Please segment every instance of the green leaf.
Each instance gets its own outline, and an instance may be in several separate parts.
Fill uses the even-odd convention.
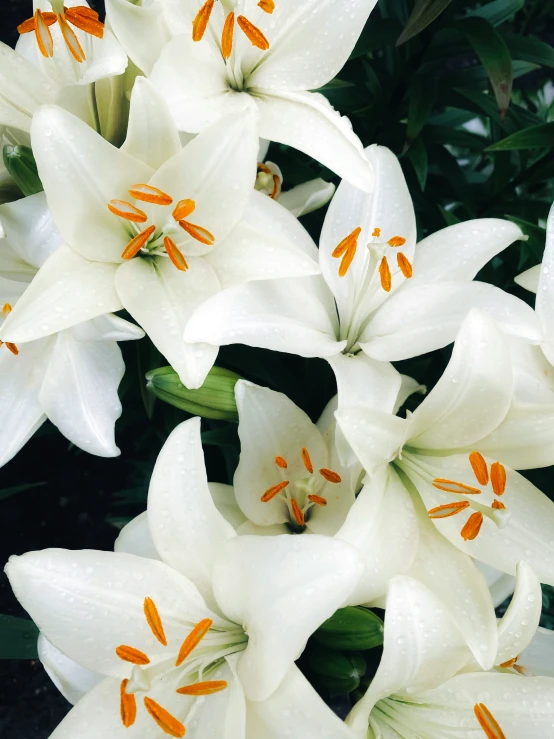
[[[489,22],[479,17],[468,17],[454,23],[451,26],[465,35],[484,66],[494,91],[501,117],[504,118],[510,102],[513,82],[513,68],[510,52],[503,38]]]
[[[32,150],[28,147],[20,145],[15,146],[9,145],[5,145],[3,149],[3,161],[5,166],[9,173],[25,196],[33,195],[44,190],[39,176]]]
[[[439,209],[442,215],[447,226],[455,225],[461,222],[459,218],[451,211],[447,210],[442,206],[439,206]]]
[[[401,32],[401,25],[397,22],[391,19],[370,17],[362,32],[350,57],[351,61],[386,46],[390,46],[394,44]]]
[[[468,16],[476,16],[484,19],[495,26],[502,24],[517,12],[523,8],[525,0],[495,0],[469,13]]]
[[[406,154],[414,169],[422,191],[424,191],[426,185],[428,170],[428,159],[427,150],[425,144],[420,137],[409,148]]]
[[[538,39],[524,36],[514,35],[506,35],[505,40],[513,58],[537,64],[551,68],[554,68],[554,48],[547,43]]]
[[[554,146],[554,123],[547,123],[540,125],[531,127],[517,132],[489,146],[485,151],[504,151],[523,150],[547,147],[549,148]]]
[[[330,649],[350,651],[364,651],[382,645],[383,641],[383,622],[378,616],[368,609],[361,607],[348,607],[339,610],[329,619],[320,626],[313,636],[314,641]]]
[[[450,4],[451,0],[416,0],[415,6],[405,27],[400,37],[399,37],[396,45],[399,46],[420,33],[436,19]]]
[[[28,619],[14,617],[6,615],[0,614],[0,659],[36,659],[38,655],[37,652],[37,641],[39,632],[34,622]]]
[[[414,141],[422,130],[426,124],[433,111],[437,96],[437,86],[432,78],[416,75],[413,80],[408,92],[409,98],[409,107],[408,120],[406,134],[409,143]]]
[[[44,481],[42,482],[38,482],[22,484],[6,488],[0,489],[0,501],[8,498],[19,493],[38,487],[48,484]]]

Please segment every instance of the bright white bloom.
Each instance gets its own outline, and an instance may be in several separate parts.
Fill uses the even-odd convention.
[[[347,728],[331,713],[293,664],[303,650],[308,637],[346,601],[360,574],[360,564],[354,549],[327,537],[237,537],[232,527],[199,501],[189,514],[185,500],[170,508],[156,483],[148,501],[149,532],[157,559],[143,557],[144,545],[135,540],[130,552],[118,552],[47,550],[11,558],[6,570],[15,593],[51,645],[43,641],[40,649],[49,669],[65,692],[76,698],[92,686],[100,674],[104,679],[86,693],[52,736],[58,739],[80,736],[86,739],[105,737],[175,737],[241,739],[247,735],[279,739],[284,736],[315,739],[352,736]],[[176,471],[194,489],[198,479],[187,479],[188,469]]]
[[[516,225],[497,219],[474,220],[452,226],[426,238],[416,246],[416,225],[414,209],[398,160],[388,149],[374,145],[366,151],[376,174],[375,192],[369,196],[343,181],[328,210],[321,237],[319,256],[323,278],[242,285],[210,300],[194,314],[186,330],[187,341],[202,339],[215,344],[241,343],[312,357],[328,358],[338,376],[340,405],[348,404],[342,385],[348,386],[359,403],[365,403],[363,396],[373,384],[393,383],[387,362],[406,359],[444,346],[452,342],[465,315],[474,306],[491,314],[507,332],[538,343],[540,334],[535,315],[527,305],[496,287],[471,280],[493,256],[523,235]]]
[[[514,389],[509,343],[489,316],[473,310],[465,320],[455,344],[451,360],[439,382],[414,413],[406,420],[366,408],[340,408],[335,415],[343,433],[372,479],[384,475],[388,483],[400,479],[410,493],[422,522],[429,524],[429,517],[438,531],[461,551],[506,573],[514,575],[517,562],[523,559],[530,563],[542,582],[554,584],[554,549],[551,532],[554,526],[554,504],[521,475],[504,466],[511,461],[521,468],[536,466],[536,461],[552,464],[552,439],[536,433],[537,419],[544,421],[549,409],[551,427],[554,420],[554,406],[539,409],[538,417],[530,413],[519,428],[509,419]],[[437,565],[446,568],[447,551]],[[393,468],[385,472],[384,465]]]
[[[215,359],[218,348],[200,342],[184,343],[183,332],[193,310],[222,289],[244,281],[318,273],[315,245],[298,221],[287,210],[254,190],[258,141],[253,120],[248,114],[237,114],[215,124],[182,148],[167,108],[144,78],[134,85],[128,139],[119,151],[79,120],[57,107],[43,107],[33,122],[32,139],[40,174],[54,219],[67,244],[47,261],[3,328],[3,340],[25,342],[48,335],[104,313],[125,307],[146,331],[188,387],[200,387]]]
[[[415,580],[405,577],[395,579],[391,585],[387,600],[383,656],[377,673],[364,697],[354,708],[346,721],[360,739],[432,739],[438,737],[457,737],[465,739],[528,739],[546,739],[550,734],[554,718],[554,684],[551,667],[546,677],[530,677],[526,663],[527,648],[536,632],[542,605],[540,586],[531,568],[522,562],[518,568],[518,581],[514,597],[506,614],[498,624],[495,669],[490,672],[479,671],[473,666],[460,634],[450,616],[436,596]],[[550,637],[547,655],[543,655],[543,663],[554,656],[553,643]]]
[[[156,0],[141,10],[125,0],[107,0],[107,17],[128,54],[151,79],[168,103],[179,130],[195,133],[231,112],[246,108],[258,110],[260,137],[300,149],[358,187],[368,190],[372,187],[372,172],[349,120],[338,115],[323,95],[309,91],[322,87],[336,76],[347,60],[375,4],[375,0],[350,0],[345,7],[317,0],[234,0],[175,0],[171,2]],[[168,35],[175,36],[161,49]],[[161,50],[161,56],[151,68]]]
[[[117,341],[140,339],[144,334],[140,328],[113,315],[105,314],[44,338],[22,344],[8,343],[0,347],[0,414],[3,420],[0,429],[0,465],[4,464],[14,456],[48,417],[67,438],[84,450],[100,456],[115,456],[119,454],[114,438],[114,425],[122,410],[117,391],[125,369]],[[44,194],[40,193],[0,207],[0,216],[7,238],[0,241],[0,323],[5,320],[43,263],[60,248],[61,237],[53,222]]]

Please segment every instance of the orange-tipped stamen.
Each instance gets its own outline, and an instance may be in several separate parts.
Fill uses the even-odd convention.
[[[406,239],[402,237],[398,236],[394,236],[387,242],[389,246],[394,247],[400,247],[406,244]]]
[[[327,499],[323,497],[316,495],[308,495],[308,499],[313,503],[316,505],[323,507],[327,506]]]
[[[387,258],[383,257],[380,263],[379,268],[379,272],[381,284],[382,288],[387,292],[391,292],[392,282],[391,274]]]
[[[284,481],[268,489],[260,498],[261,502],[265,503],[271,501],[275,497],[285,488],[290,484],[289,481]]]
[[[469,460],[476,478],[480,485],[484,486],[488,484],[489,480],[489,476],[487,464],[483,456],[478,451],[473,451],[469,456]]]
[[[281,456],[276,456],[275,458],[275,462],[277,466],[283,469],[287,469],[288,468],[288,464],[286,460]]]
[[[139,650],[127,645],[120,645],[115,650],[118,657],[124,661],[139,665],[145,665],[150,663],[150,660],[147,655]]]
[[[2,308],[1,312],[4,317],[8,316],[12,311],[12,307],[10,303],[5,303]]]
[[[63,15],[58,15],[58,22],[65,42],[67,47],[76,61],[79,63],[85,62],[86,57],[85,53],[76,35]]]
[[[129,681],[128,679],[124,679],[121,683],[120,688],[120,713],[123,724],[127,729],[134,724],[136,717],[136,699],[134,694],[130,694],[125,691]]]
[[[439,506],[429,510],[428,514],[430,518],[447,518],[456,515],[469,507],[469,502],[465,501],[460,501]]]
[[[108,209],[115,215],[119,217],[132,222],[143,223],[148,220],[147,214],[126,201],[114,199],[108,203]]]
[[[173,240],[167,236],[164,239],[164,245],[166,252],[174,266],[179,270],[184,272],[188,270],[188,264],[184,256]]]
[[[225,680],[219,681],[207,681],[201,682],[191,685],[185,686],[176,690],[177,693],[182,695],[199,696],[210,695],[221,691],[227,688],[228,684]]]
[[[224,25],[222,33],[221,44],[222,54],[225,59],[229,59],[231,55],[233,46],[234,25],[235,17],[234,12],[230,12],[227,16]]]
[[[54,47],[52,35],[41,11],[38,8],[35,12],[34,21],[34,27],[37,44],[42,55],[47,58],[52,57],[54,52]]]
[[[260,0],[258,3],[258,7],[259,7],[265,12],[269,14],[273,13],[275,9],[275,4],[273,0]]]
[[[458,482],[446,479],[435,478],[432,483],[434,488],[455,494],[468,494],[472,495],[481,494],[481,491],[477,488]]]
[[[211,619],[207,618],[197,623],[184,641],[180,649],[175,665],[180,666],[184,661],[197,646],[200,642],[208,633],[213,623]]]
[[[131,196],[137,200],[162,206],[166,206],[171,204],[174,200],[170,196],[159,189],[153,186],[145,184],[136,184],[128,191]]]
[[[380,238],[381,236],[381,229],[379,228],[375,228],[372,234],[372,237],[376,238]]]
[[[203,244],[212,246],[216,238],[207,229],[184,220],[179,221],[180,227],[196,240]]]
[[[262,50],[266,51],[270,47],[268,40],[262,32],[244,16],[238,16],[237,21],[238,25],[250,41],[253,46]]]
[[[332,257],[336,258],[340,258],[342,256],[350,249],[357,246],[357,241],[361,232],[361,227],[357,227],[346,237],[336,246],[332,253]]]
[[[5,345],[8,350],[15,356],[19,356],[19,350],[15,343],[9,342],[5,342]]]
[[[153,700],[146,696],[144,699],[144,704],[148,712],[158,725],[165,733],[178,739],[184,736],[186,732],[184,725],[180,722],[165,709]]]
[[[301,455],[303,463],[307,471],[311,474],[313,474],[314,469],[308,450],[304,447],[301,451]]]
[[[496,462],[491,465],[491,470],[490,474],[492,487],[495,494],[499,496],[504,494],[506,487],[506,471],[504,466],[500,462]]]
[[[291,499],[291,506],[293,515],[298,525],[302,527],[305,525],[305,517],[303,512],[298,504],[295,499]]]
[[[215,0],[207,0],[198,12],[193,22],[192,29],[192,37],[193,41],[198,42],[203,38],[205,32],[214,6]]]
[[[98,15],[93,10],[90,14],[85,12],[91,10],[83,6],[81,7],[67,8],[65,10],[65,17],[70,23],[84,32],[99,38],[103,38],[104,32],[104,24],[98,20]]]
[[[339,474],[333,471],[326,468],[323,468],[318,471],[327,481],[335,484],[340,483],[342,479]]]
[[[482,703],[474,705],[474,712],[478,722],[485,733],[488,739],[506,739],[505,735],[498,723],[492,714],[484,704]]]
[[[153,224],[133,238],[127,245],[122,255],[123,259],[127,260],[135,257],[138,253],[145,245],[154,232],[156,228]]]
[[[36,24],[35,15],[17,26],[17,31],[21,34],[32,32],[36,30]],[[52,12],[42,12],[42,19],[44,23],[48,26],[53,25],[57,20],[56,14]]]
[[[155,637],[163,646],[167,646],[167,642],[161,618],[155,604],[151,598],[147,597],[144,601],[144,613],[148,624]]]
[[[354,259],[356,252],[356,248],[352,247],[346,252],[341,261],[338,274],[339,274],[339,277],[344,277],[347,273]]]
[[[471,541],[475,539],[479,533],[483,522],[483,514],[480,512],[476,512],[471,515],[462,529],[460,533],[464,541]]]
[[[403,274],[407,279],[411,278],[413,274],[413,270],[412,266],[410,262],[403,253],[397,253],[397,263],[399,268]]]
[[[279,176],[275,173],[273,176],[273,183],[274,183],[272,192],[270,196],[271,199],[276,200],[279,195],[281,191],[281,184]]]
[[[190,199],[183,199],[178,202],[172,214],[175,220],[178,221],[182,220],[188,217],[196,208],[196,204],[194,200]]]
[[[509,660],[505,662],[500,664],[499,667],[505,669],[509,669],[513,667],[516,663],[518,659],[518,657]]]
[[[506,508],[505,504],[500,501],[496,499],[492,501],[492,508],[498,510],[505,510]]]

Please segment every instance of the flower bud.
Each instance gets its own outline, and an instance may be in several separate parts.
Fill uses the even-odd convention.
[[[37,167],[32,150],[28,147],[20,145],[5,145],[3,149],[3,161],[6,168],[17,185],[25,196],[32,195],[43,191],[43,186],[38,173]]]
[[[331,618],[324,622],[314,634],[313,639],[318,643],[330,649],[349,651],[366,650],[382,645],[384,629],[382,620],[370,610],[362,607],[347,607],[338,610]]]
[[[235,386],[241,376],[229,370],[214,366],[210,371],[203,385],[198,389],[188,389],[181,381],[176,371],[171,367],[163,367],[146,373],[147,389],[160,399],[174,406],[191,414],[210,419],[234,421],[238,423],[238,414],[234,391]]]

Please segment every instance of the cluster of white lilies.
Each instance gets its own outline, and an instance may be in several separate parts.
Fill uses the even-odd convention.
[[[48,550],[11,558],[6,570],[15,594],[40,628],[39,655],[51,678],[74,707],[52,736],[56,739],[164,739],[168,736],[209,739],[551,739],[554,734],[554,634],[540,629],[541,583],[554,584],[554,503],[515,470],[554,465],[554,214],[550,220],[543,264],[517,279],[537,295],[536,310],[494,286],[473,280],[482,266],[523,235],[515,224],[493,218],[454,224],[416,244],[415,211],[397,158],[383,146],[362,147],[351,127],[318,92],[346,62],[377,0],[108,0],[105,26],[83,0],[34,0],[33,15],[22,23],[17,48],[0,47],[0,121],[3,146],[31,145],[44,191],[0,206],[0,465],[9,461],[48,417],[72,443],[95,455],[115,456],[114,423],[122,411],[116,391],[125,370],[117,342],[149,336],[189,389],[202,386],[222,344],[240,343],[329,361],[339,390],[316,425],[285,395],[241,380],[236,386],[241,454],[233,487],[207,483],[198,417],[178,425],[161,450],[150,485],[147,511],[122,529],[113,552]],[[385,608],[384,650],[377,674],[344,723],[335,715],[295,665],[310,636],[339,609],[350,604]],[[285,191],[279,167],[265,160],[268,140],[296,147],[343,178],[338,189],[318,179]],[[413,414],[396,415],[409,395],[426,390],[391,365],[455,342],[445,374]],[[296,217],[330,201],[318,249]],[[515,592],[505,616],[497,622],[494,607]],[[125,308],[134,323],[113,315]]]

